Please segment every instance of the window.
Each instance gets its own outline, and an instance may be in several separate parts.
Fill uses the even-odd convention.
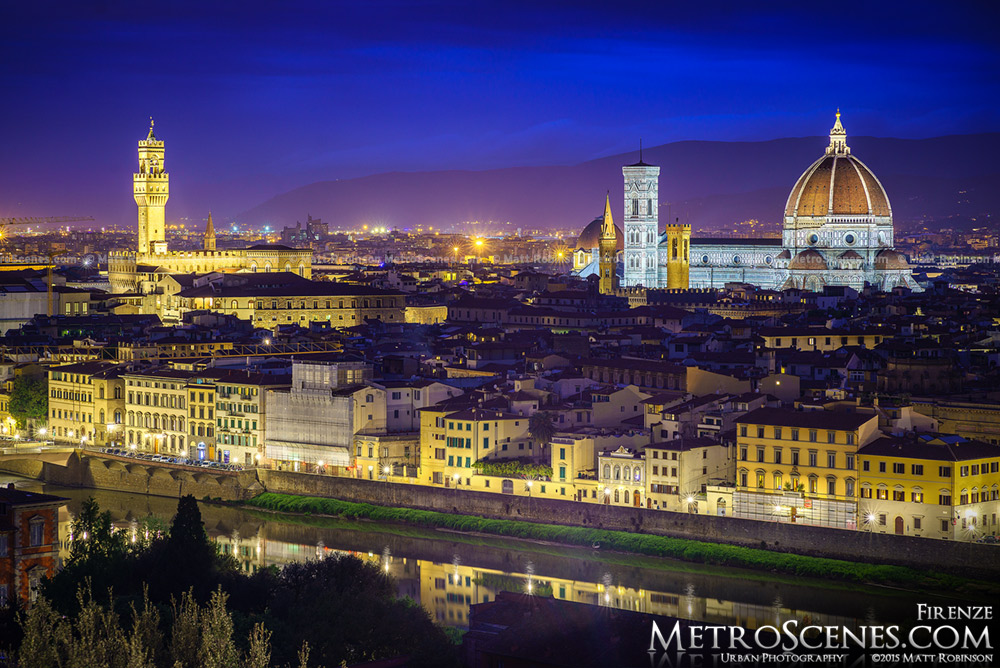
[[[914,476],[923,476],[923,465],[913,464],[915,465],[911,465],[911,474]]]
[[[947,520],[941,520],[941,531],[944,532],[949,532],[949,521]]]
[[[900,502],[905,500],[905,495],[903,489],[893,489],[893,501],[900,501]]]
[[[762,462],[766,461],[765,460],[765,448],[761,447],[757,447],[757,461]]]
[[[797,429],[791,429],[791,440],[794,441],[798,441],[799,439],[799,430]]]
[[[775,490],[782,490],[782,473],[773,473],[773,485]]]
[[[810,467],[818,467],[818,453],[814,451],[810,451],[808,461]]]
[[[836,468],[836,453],[828,453],[827,462],[827,468]]]
[[[740,436],[743,437],[747,437],[748,433],[748,429],[746,425],[741,425],[740,430]]]
[[[835,443],[836,441],[836,432],[831,430],[827,432],[827,437],[828,443]]]
[[[762,427],[757,427],[757,437],[760,438],[764,438],[764,428]]]
[[[740,447],[740,460],[742,461],[746,461],[748,456],[748,448],[744,447]]]
[[[855,468],[855,456],[850,454],[846,456],[846,468],[852,470]]]
[[[863,461],[862,462],[862,471],[867,472],[871,471],[870,470],[870,461],[866,460],[865,460]]]
[[[827,495],[836,495],[836,479],[827,479]]]
[[[40,517],[35,517],[30,520],[29,527],[29,531],[30,535],[29,539],[31,548],[43,545],[44,519]]]
[[[886,513],[885,515],[884,513],[879,515],[879,523],[882,527],[886,525]]]
[[[846,443],[849,445],[853,445],[855,441],[855,435],[852,433],[847,433],[846,436]]]
[[[8,556],[9,544],[8,534],[4,533],[5,534],[0,534],[0,557],[4,557]]]
[[[774,438],[780,440],[782,437],[782,429],[779,427],[775,427],[774,430]]]
[[[774,464],[782,464],[782,453],[780,448],[774,448]]]
[[[897,463],[893,463],[893,474],[905,474],[905,464],[896,462]]]
[[[913,520],[913,526],[915,530],[918,530],[922,528],[922,522],[920,517],[914,517]]]
[[[860,496],[861,498],[872,499],[872,489],[868,486],[862,486]]]
[[[845,481],[845,495],[848,497],[853,497],[855,494],[855,482],[852,478]]]
[[[757,488],[763,489],[764,487],[765,477],[764,472],[757,472],[756,478]]]
[[[813,429],[809,430],[809,438],[810,442],[816,442],[818,433],[817,430],[811,430]]]
[[[881,487],[876,490],[876,498],[880,500],[888,500],[888,489],[884,487]]]
[[[963,466],[961,467],[960,468],[960,476],[965,477],[969,475],[969,467],[967,466]]]
[[[948,506],[952,505],[952,498],[950,493],[940,493],[939,496],[939,505]]]
[[[884,462],[879,462],[879,473],[885,473],[886,471],[886,462],[882,461]]]
[[[911,501],[914,503],[923,503],[923,496],[922,492],[911,492]]]
[[[799,465],[799,450],[792,450],[791,455],[791,463],[794,467]]]
[[[939,477],[950,478],[951,474],[951,467],[947,466],[940,466],[939,469]]]

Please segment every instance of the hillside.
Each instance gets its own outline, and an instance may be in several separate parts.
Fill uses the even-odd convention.
[[[278,195],[239,215],[241,224],[281,226],[304,220],[307,213],[331,223],[331,229],[366,224],[403,228],[424,225],[446,227],[469,220],[510,221],[515,228],[579,228],[602,211],[605,191],[610,191],[616,219],[622,210],[622,165],[637,161],[635,153],[607,157],[570,166],[524,167],[478,171],[391,172],[354,179],[315,182]],[[746,219],[779,222],[788,193],[798,176],[821,154],[828,140],[823,136],[755,142],[678,142],[644,149],[644,161],[661,166],[660,203],[670,203],[671,215],[690,222],[698,233]],[[849,136],[852,153],[872,168],[888,191],[897,227],[921,221],[974,216],[1000,211],[1000,171],[991,158],[1000,147],[1000,133],[959,135],[917,140]]]

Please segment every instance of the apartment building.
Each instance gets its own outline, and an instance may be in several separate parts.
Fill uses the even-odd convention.
[[[112,362],[94,361],[51,367],[48,372],[49,415],[48,429],[52,439],[61,444],[80,446],[95,446],[102,447],[113,444],[121,444],[123,437],[122,426],[126,413],[122,367]]]
[[[215,455],[219,460],[242,464],[247,467],[256,465],[264,459],[265,426],[267,417],[267,399],[269,390],[291,388],[291,377],[287,375],[274,375],[234,370],[208,370],[203,375],[211,379],[214,384],[215,402]]]
[[[759,408],[738,419],[736,487],[734,493],[734,517],[855,529],[858,522],[858,471],[857,450],[880,436],[877,414],[839,411],[802,411],[780,408]]]
[[[910,434],[905,436],[883,436],[859,449],[860,475],[859,528],[865,531],[961,540],[971,540],[1000,533],[997,516],[1000,511],[1000,445],[967,439],[954,435],[928,434]]]
[[[677,512],[706,513],[707,509],[707,491],[709,486],[730,481],[734,471],[734,464],[729,447],[707,437],[690,437],[649,444],[643,447],[648,485],[647,507]]]
[[[475,470],[472,464],[481,459],[502,459],[534,456],[540,452],[528,431],[529,418],[496,410],[477,408],[467,408],[460,410],[445,406],[434,406],[420,410],[420,480],[426,484],[450,486],[471,485]]]
[[[130,448],[149,453],[160,453],[193,458],[201,456],[198,446],[197,436],[188,436],[188,384],[198,374],[194,371],[164,368],[150,370],[127,372],[122,374],[125,386],[125,407],[124,442]],[[207,447],[203,452],[207,455]]]

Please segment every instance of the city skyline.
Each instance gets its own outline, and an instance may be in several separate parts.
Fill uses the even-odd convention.
[[[4,127],[20,129],[10,137],[0,171],[0,215],[94,214],[112,226],[132,218],[120,175],[134,169],[127,151],[153,115],[172,146],[176,217],[203,217],[209,208],[235,215],[278,193],[322,179],[342,179],[389,171],[486,168],[574,163],[636,149],[640,137],[648,147],[681,140],[762,140],[791,136],[821,136],[839,106],[856,134],[915,138],[991,131],[996,125],[997,49],[990,38],[986,13],[962,8],[945,15],[881,6],[844,25],[827,11],[779,7],[706,16],[695,10],[649,7],[631,17],[593,4],[503,11],[485,5],[461,13],[444,4],[420,8],[385,4],[382,19],[373,23],[370,9],[304,5],[298,12],[267,13],[254,6],[236,16],[212,7],[195,14],[184,4],[157,12],[152,30],[145,13],[91,12],[69,7],[56,20],[27,8],[5,10],[17,36],[7,43],[2,76],[17,104],[4,107]],[[53,164],[75,176],[52,188]],[[842,6],[841,14],[858,17],[857,10]]]

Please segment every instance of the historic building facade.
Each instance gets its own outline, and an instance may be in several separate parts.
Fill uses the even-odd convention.
[[[293,272],[305,278],[312,278],[312,251],[273,244],[259,244],[243,249],[217,250],[214,227],[210,219],[206,228],[204,249],[192,251],[170,251],[165,236],[165,206],[169,197],[169,176],[164,167],[165,152],[164,142],[156,137],[151,123],[147,138],[138,142],[138,171],[133,174],[133,192],[138,211],[138,237],[136,250],[113,251],[108,259],[109,279],[114,293],[150,293],[158,281],[167,274],[225,272]]]
[[[737,239],[692,238],[690,225],[669,222],[661,228],[658,221],[658,167],[642,162],[623,167],[625,205],[622,286],[661,289],[720,288],[731,282],[743,282],[771,289],[799,288],[818,291],[829,285],[844,285],[860,290],[867,284],[886,291],[899,286],[919,290],[905,256],[893,249],[892,212],[886,192],[871,170],[851,153],[838,112],[826,151],[798,178],[785,204],[783,238]],[[581,235],[574,258],[574,269],[581,277],[599,271],[597,251],[589,254],[583,245],[593,241]]]

